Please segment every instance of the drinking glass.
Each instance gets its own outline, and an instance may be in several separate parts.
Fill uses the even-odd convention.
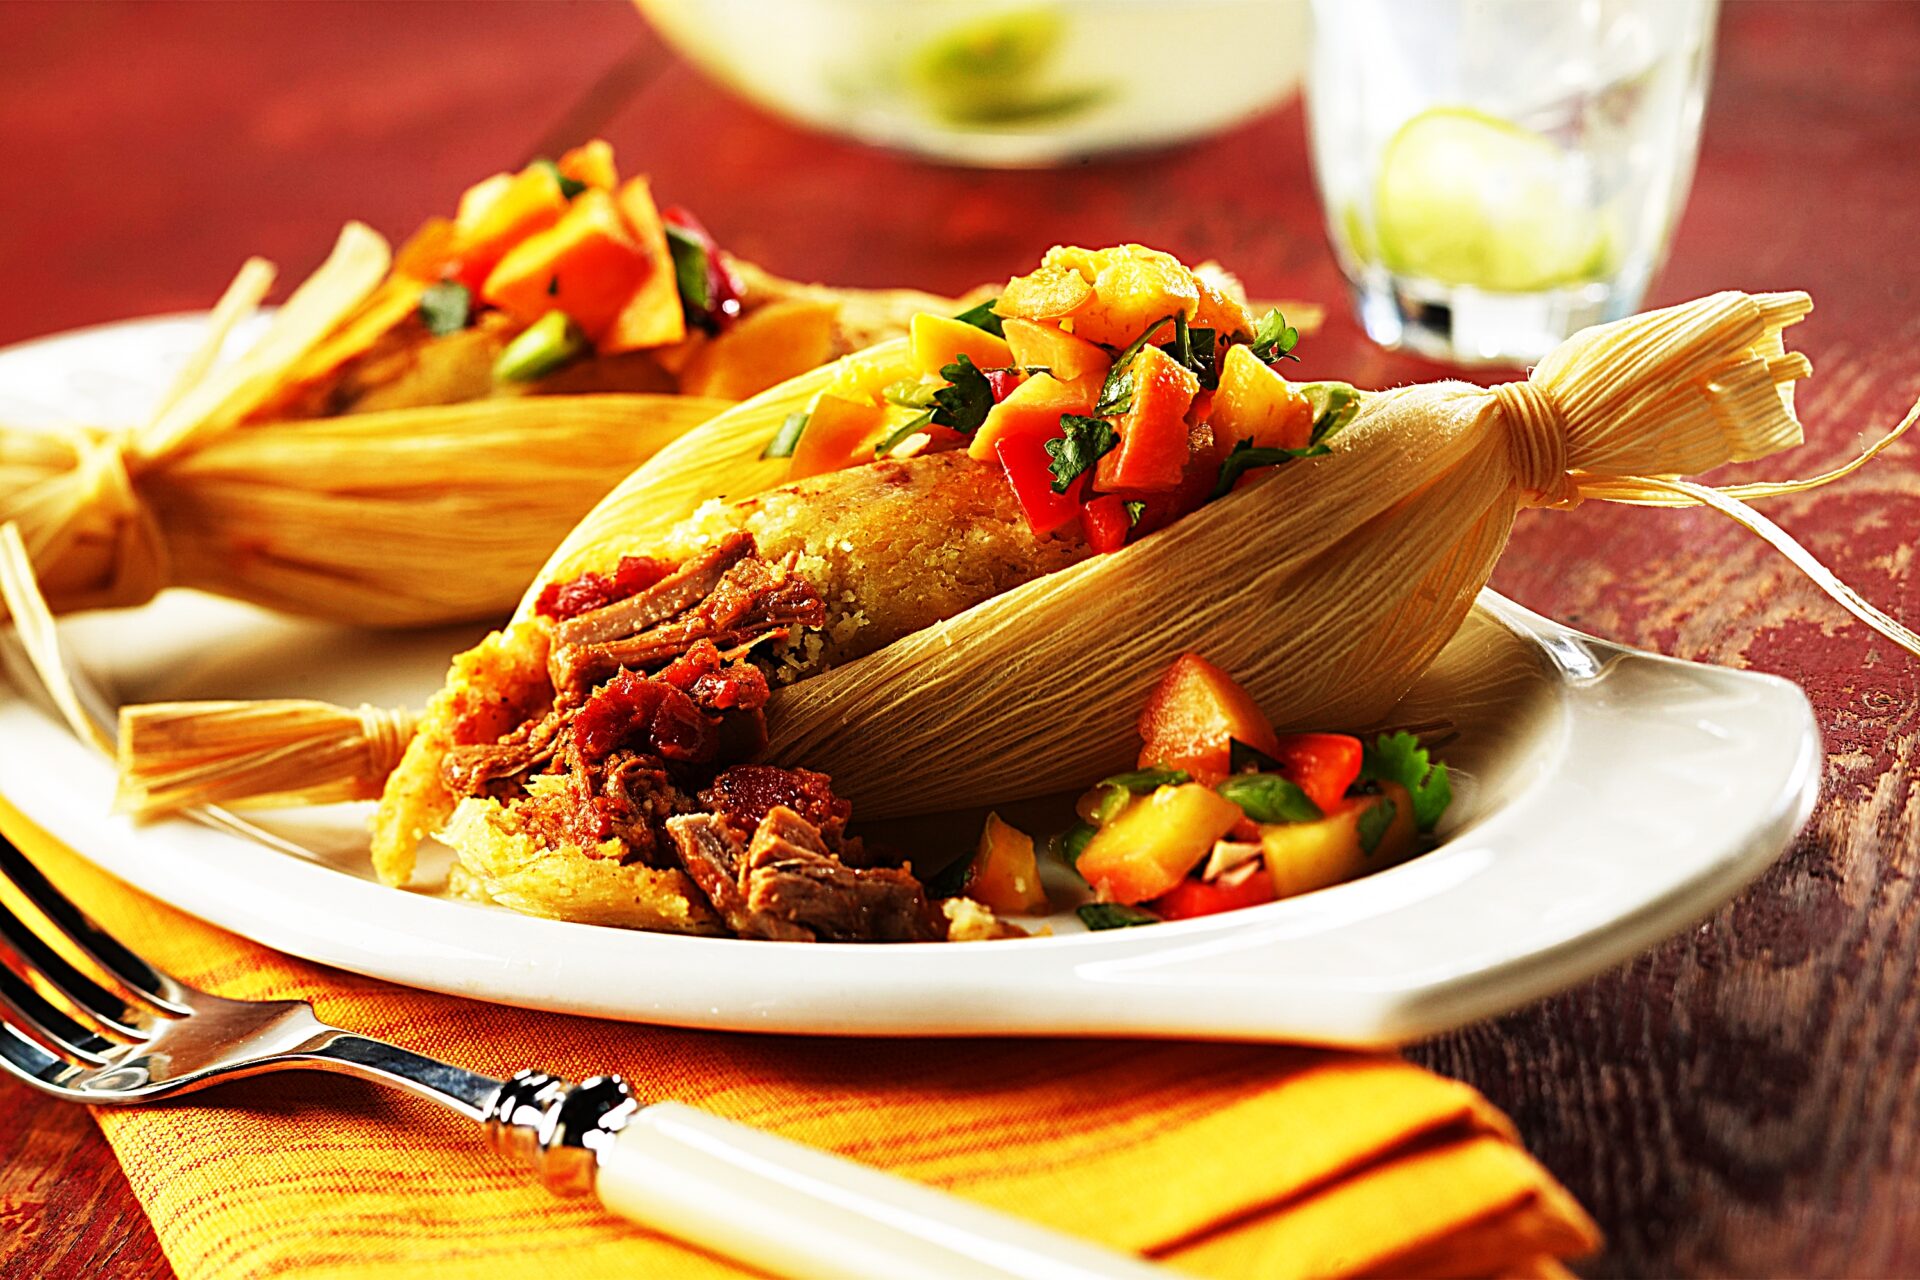
[[[1635,311],[1664,253],[1690,184],[1707,81],[1717,0],[1314,0],[1315,42],[1306,88],[1313,161],[1333,245],[1369,335],[1379,343],[1465,364],[1531,363],[1576,329]]]

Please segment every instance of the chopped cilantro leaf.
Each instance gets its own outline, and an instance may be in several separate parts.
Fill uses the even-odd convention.
[[[1167,356],[1195,375],[1202,389],[1214,389],[1218,387],[1217,350],[1217,332],[1211,328],[1189,328],[1184,314],[1177,314],[1173,317],[1175,325],[1175,340],[1158,348]]]
[[[808,422],[809,414],[803,411],[797,411],[788,415],[760,456],[764,459],[791,457]]]
[[[1283,314],[1277,309],[1271,309],[1257,322],[1250,348],[1254,355],[1266,364],[1279,359],[1299,359],[1291,353],[1300,338],[1297,329],[1287,323]]]
[[[1359,816],[1356,822],[1356,831],[1363,854],[1369,856],[1374,853],[1397,815],[1397,807],[1392,800],[1383,797],[1377,803],[1366,808]]]
[[[441,281],[430,286],[424,291],[419,304],[419,314],[429,333],[436,337],[442,337],[466,329],[471,322],[472,308],[472,293],[466,285],[453,281]]]
[[[1095,413],[1104,416],[1121,414],[1130,410],[1135,390],[1134,380],[1130,369],[1120,370],[1117,365],[1103,382],[1099,397],[1095,406]]]
[[[700,238],[672,223],[666,223],[664,227],[675,272],[676,288],[687,310],[704,314],[713,309],[711,265],[706,247]]]
[[[932,422],[935,412],[931,409],[927,409],[904,422],[879,442],[875,449],[875,457],[884,456],[911,436],[921,431]]]
[[[1090,903],[1076,907],[1076,913],[1090,930],[1104,930],[1160,923],[1160,918],[1151,913],[1129,905],[1117,903]]]
[[[1219,382],[1217,363],[1217,332],[1210,328],[1187,329],[1183,317],[1176,317],[1178,335],[1175,342],[1162,347],[1163,352],[1194,374],[1203,390],[1217,389]]]
[[[1117,446],[1120,434],[1104,418],[1063,415],[1060,420],[1063,437],[1047,440],[1044,447],[1051,459],[1049,470],[1053,476],[1052,489],[1056,494],[1065,494],[1074,480],[1097,464],[1100,458]]]
[[[1149,793],[1164,785],[1180,785],[1191,781],[1191,776],[1187,771],[1162,767],[1156,767],[1119,774],[1104,779],[1100,785],[1121,787],[1134,794]]]
[[[1184,328],[1184,316],[1178,313],[1158,319],[1116,355],[1096,402],[1095,413],[1104,417],[1126,412],[1131,406],[1134,390],[1131,368],[1134,359],[1156,333],[1169,323],[1177,321]]]
[[[587,189],[587,184],[564,174],[552,160],[543,158],[533,161],[529,167],[546,170],[554,177],[565,199],[571,201]]]
[[[963,353],[952,363],[941,368],[941,376],[947,379],[949,385],[933,392],[934,411],[932,422],[971,434],[980,427],[995,402],[993,390],[985,374],[976,367],[970,356]]]
[[[953,318],[999,337],[1005,337],[1002,319],[994,309],[999,301],[997,297],[985,301],[957,315]]]
[[[1396,782],[1407,790],[1412,800],[1415,824],[1423,832],[1431,832],[1451,802],[1452,796],[1447,765],[1430,761],[1429,754],[1414,735],[1404,732],[1381,735],[1365,747],[1360,779]]]
[[[1248,818],[1261,823],[1298,822],[1316,821],[1324,816],[1322,810],[1293,782],[1277,774],[1261,772],[1237,774],[1222,781],[1215,788],[1218,794],[1240,806]]]
[[[1146,506],[1145,501],[1133,500],[1124,503],[1124,509],[1127,515],[1130,527],[1138,524],[1144,513]]]
[[[1332,452],[1326,445],[1317,443],[1298,449],[1255,447],[1247,440],[1240,440],[1221,465],[1220,477],[1210,497],[1216,499],[1231,491],[1234,484],[1247,470],[1257,467],[1279,464],[1293,459],[1320,456]]]

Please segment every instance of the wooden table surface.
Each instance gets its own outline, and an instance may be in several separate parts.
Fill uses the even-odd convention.
[[[957,289],[1017,270],[1052,243],[1136,240],[1233,265],[1256,294],[1325,300],[1331,319],[1304,350],[1306,371],[1376,386],[1437,375],[1433,367],[1371,348],[1349,318],[1309,178],[1301,112],[1295,104],[1186,150],[1039,174],[942,169],[794,129],[743,105],[677,61],[622,4],[6,4],[0,5],[1,342],[139,314],[207,306],[246,253],[267,254],[293,279],[316,263],[349,216],[399,236],[426,214],[450,209],[463,185],[564,138],[604,130],[628,168],[649,170],[664,199],[696,208],[727,246],[782,273],[843,283]],[[1531,1147],[1594,1211],[1610,1240],[1592,1275],[1882,1275],[1920,1270],[1920,790],[1920,668],[1832,608],[1775,556],[1715,516],[1593,506],[1524,516],[1494,583],[1527,605],[1598,634],[1680,656],[1774,672],[1802,683],[1816,704],[1829,755],[1819,807],[1803,835],[1763,879],[1709,921],[1576,991],[1413,1050],[1421,1062],[1475,1084],[1517,1120]],[[1697,180],[1654,304],[1726,288],[1811,290],[1819,309],[1793,336],[1818,370],[1799,400],[1810,443],[1768,471],[1818,472],[1892,424],[1920,391],[1920,11],[1913,3],[1732,3],[1725,10]],[[86,1114],[0,1083],[0,1275],[97,1277],[169,1274],[138,1206]],[[1908,623],[1920,624],[1920,439],[1846,483],[1768,508],[1843,576]]]

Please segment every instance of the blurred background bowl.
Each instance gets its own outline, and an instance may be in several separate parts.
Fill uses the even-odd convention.
[[[962,164],[1001,167],[1042,166],[1105,152],[1167,145],[1218,131],[1273,106],[1294,92],[1307,58],[1307,0],[771,0],[635,0],[641,10],[680,52],[741,95],[789,119],[872,143]]]

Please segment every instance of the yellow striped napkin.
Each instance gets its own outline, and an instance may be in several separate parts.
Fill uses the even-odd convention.
[[[235,998],[311,998],[321,1018],[500,1076],[529,1065],[573,1077],[618,1070],[645,1096],[677,1098],[1107,1244],[1150,1253],[1178,1271],[1210,1277],[1564,1275],[1555,1260],[1592,1251],[1598,1234],[1578,1204],[1519,1146],[1509,1122],[1472,1090],[1394,1058],[1264,1046],[1098,1041],[919,1040],[886,1042],[751,1036],[655,1028],[519,1010],[406,989],[292,959],[179,914],[107,877],[0,802],[0,827],[110,931],[189,982]],[[181,1280],[324,1276],[395,1280],[589,1280],[597,1276],[739,1277],[737,1269],[607,1215],[591,1199],[559,1200],[481,1144],[474,1126],[429,1104],[339,1077],[291,1073],[232,1084],[174,1105],[96,1113]]]

